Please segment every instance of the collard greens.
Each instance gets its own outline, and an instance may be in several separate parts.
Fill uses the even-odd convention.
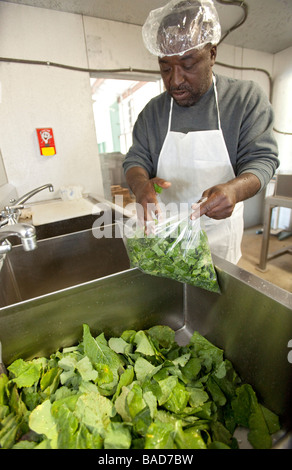
[[[234,432],[238,425],[248,428],[248,439],[254,448],[271,448],[271,434],[279,430],[279,423],[276,415],[259,404],[255,393],[250,385],[242,383],[230,362],[225,359],[222,351],[195,332],[187,346],[180,346],[175,342],[173,330],[166,326],[155,326],[147,330],[127,330],[119,337],[105,338],[104,333],[94,338],[87,325],[83,325],[83,338],[79,345],[58,351],[47,358],[40,358],[28,361],[17,359],[8,368],[8,376],[0,375],[0,444],[1,448],[26,449],[81,449],[85,448],[104,449],[190,449],[239,448]]]
[[[128,234],[124,239],[125,244],[130,261],[132,267],[137,267],[147,274],[169,278],[211,291],[212,292],[220,293],[220,290],[215,269],[213,263],[207,236],[206,232],[200,225],[200,220],[196,220],[192,224],[189,220],[189,215],[181,220],[177,220],[177,217],[160,222],[154,228],[153,233],[146,235],[139,227]]]

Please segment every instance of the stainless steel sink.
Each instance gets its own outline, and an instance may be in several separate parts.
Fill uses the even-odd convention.
[[[76,221],[67,222],[65,228],[56,225],[48,227],[46,234],[49,238],[41,240],[38,233],[38,247],[35,251],[24,252],[21,246],[14,246],[7,256],[0,274],[0,339],[2,343],[4,363],[8,364],[20,357],[27,359],[40,356],[47,356],[60,348],[75,344],[81,339],[83,323],[88,323],[93,334],[104,332],[106,336],[119,335],[124,329],[143,329],[158,324],[168,325],[175,330],[178,344],[187,344],[192,333],[197,330],[213,343],[224,350],[227,358],[231,360],[242,379],[254,386],[262,402],[280,416],[285,432],[283,439],[275,446],[292,448],[291,430],[292,426],[292,365],[290,361],[289,346],[292,336],[292,294],[277,287],[219,258],[213,257],[221,289],[221,295],[210,292],[167,279],[146,275],[136,269],[131,269],[122,238],[95,237],[91,227],[92,221],[88,219],[82,231]],[[108,226],[114,235],[117,225],[113,223]]]
[[[30,359],[41,356],[48,356],[60,348],[76,344],[82,338],[82,324],[87,322],[93,335],[104,333],[106,337],[119,335],[126,329],[145,329],[158,324],[168,325],[175,330],[178,344],[187,344],[193,331],[197,330],[214,344],[222,348],[243,380],[253,385],[261,401],[280,416],[284,431],[277,439],[276,448],[292,448],[292,365],[289,361],[289,343],[292,338],[292,294],[282,290],[233,265],[218,258],[215,263],[222,291],[220,295],[174,281],[144,274],[137,269],[130,269],[12,305],[0,309],[0,338],[2,345],[4,363],[8,365],[17,358]],[[92,240],[91,258],[92,264],[97,266],[96,276],[105,270],[108,256],[114,264],[122,266],[121,257],[125,254],[120,240],[108,239]],[[87,245],[90,233],[86,232],[54,240],[70,245],[71,236],[75,243],[85,235],[83,243]],[[59,277],[58,286],[62,281],[64,263],[55,263],[50,275]],[[76,258],[74,268],[77,281],[82,263],[82,256]],[[46,260],[55,253],[47,251]],[[41,284],[40,279],[34,278],[34,282]]]
[[[13,246],[11,252],[7,255],[0,273],[0,308],[16,303],[44,295],[109,275],[129,268],[129,263],[122,239],[118,238],[95,238],[93,229],[88,229],[39,240],[37,249],[26,253],[21,245]],[[51,233],[61,228],[53,224],[49,227]],[[113,232],[116,224],[112,224]],[[67,229],[71,226],[67,222]]]

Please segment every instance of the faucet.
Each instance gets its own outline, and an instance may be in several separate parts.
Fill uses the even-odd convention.
[[[13,202],[15,206],[24,204],[26,201],[39,192],[47,188],[48,188],[50,192],[54,192],[54,188],[52,184],[45,184],[41,186],[32,190],[21,197],[16,201],[11,201]]]
[[[10,202],[14,205],[7,206],[2,210],[1,215],[3,219],[0,223],[0,227],[7,224],[12,225],[16,224],[18,222],[20,211],[24,207],[23,204],[29,199],[39,192],[47,188],[48,188],[50,192],[54,192],[54,188],[52,184],[45,184],[41,186],[32,190],[21,197],[17,201],[13,200]]]
[[[20,238],[24,251],[31,251],[37,248],[36,233],[35,227],[29,224],[25,223],[16,223],[12,225],[10,224],[0,227],[0,240],[4,238],[4,242],[0,246],[0,255],[6,253],[11,250],[11,244],[5,238],[12,236],[17,236]]]
[[[30,251],[37,248],[36,233],[35,227],[32,225],[24,223],[18,223],[20,211],[24,207],[23,204],[29,199],[37,193],[47,188],[51,192],[55,191],[52,184],[45,184],[27,193],[16,201],[12,200],[13,205],[7,206],[1,211],[0,228],[0,241],[5,240],[0,245],[0,269],[3,264],[3,260],[6,253],[10,251],[12,247],[10,242],[5,238],[17,235],[20,238],[24,251]]]

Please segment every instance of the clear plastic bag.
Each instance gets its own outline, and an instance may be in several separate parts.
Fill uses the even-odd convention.
[[[148,274],[156,276],[169,278],[214,292],[221,293],[212,259],[207,236],[205,230],[201,227],[202,219],[190,220],[190,213],[184,216],[174,215],[163,220],[156,220],[147,225],[146,229],[138,220],[134,223],[123,225],[123,238],[130,262],[131,267],[136,267]]]

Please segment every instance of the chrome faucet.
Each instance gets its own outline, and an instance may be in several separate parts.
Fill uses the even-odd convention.
[[[54,188],[52,184],[45,184],[41,186],[32,190],[21,197],[16,201],[12,201],[16,206],[24,204],[26,201],[39,192],[47,188],[48,188],[50,192],[54,192]]]
[[[7,206],[1,211],[0,228],[0,270],[3,263],[5,254],[9,252],[12,247],[11,243],[6,239],[8,237],[17,235],[20,239],[24,250],[28,252],[37,248],[36,231],[34,226],[26,223],[18,223],[20,212],[24,207],[23,204],[29,199],[37,193],[47,188],[51,192],[55,191],[52,184],[45,184],[27,193],[16,201],[14,200],[11,201],[12,205]]]
[[[4,242],[0,245],[0,255],[6,253],[11,250],[11,245],[6,238],[12,236],[17,236],[20,238],[24,251],[31,251],[37,248],[36,233],[35,227],[29,224],[25,223],[16,223],[12,225],[10,224],[0,227],[0,241],[4,238]]]
[[[54,188],[52,184],[45,184],[41,186],[32,190],[21,197],[17,200],[11,200],[12,205],[7,206],[2,210],[1,215],[3,220],[0,221],[0,227],[7,224],[12,225],[17,223],[20,215],[20,211],[24,208],[23,204],[32,197],[39,192],[47,188],[48,188],[50,192],[54,192]]]

